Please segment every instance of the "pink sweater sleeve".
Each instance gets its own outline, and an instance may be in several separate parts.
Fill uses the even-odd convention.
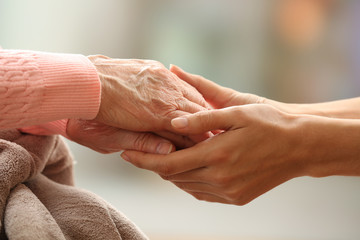
[[[63,132],[67,121],[62,119],[78,118],[87,119],[91,119],[95,118],[99,109],[100,101],[100,82],[95,68],[92,64],[85,56],[72,54],[59,54],[28,51],[8,50],[0,50],[0,129],[15,128],[19,128],[42,124],[55,131],[54,133],[59,133]],[[60,121],[52,122],[56,120],[62,120]],[[42,127],[38,127],[39,131]]]
[[[64,120],[59,120],[42,124],[41,125],[37,125],[26,127],[25,127],[18,129],[22,132],[38,135],[48,135],[59,134],[67,138],[69,138],[66,132],[67,125],[68,121],[68,119],[62,119]]]

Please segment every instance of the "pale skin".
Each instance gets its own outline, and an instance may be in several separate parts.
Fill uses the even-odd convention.
[[[210,132],[196,136],[185,137],[175,134],[170,122],[172,118],[181,116],[210,108],[209,105],[195,88],[180,79],[157,61],[134,59],[114,59],[103,56],[88,56],[96,68],[101,82],[101,101],[99,113],[94,120],[89,121],[70,119],[67,126],[67,134],[70,139],[101,153],[107,153],[118,152],[125,149],[130,149],[153,153],[166,154],[175,150],[174,143],[178,146],[187,147],[210,136]]]
[[[281,184],[291,179],[302,176],[321,177],[335,175],[360,176],[360,98],[332,102],[315,104],[287,104],[263,98],[250,94],[244,94],[220,86],[199,76],[189,74],[176,67],[172,67],[171,71],[197,89],[215,109],[184,116],[172,120],[173,129],[182,135],[195,134],[215,130],[222,130],[222,132],[192,147],[165,155],[150,154],[137,151],[125,151],[121,156],[136,166],[156,172],[165,179],[170,181],[199,200],[239,205],[243,205]]]
[[[112,126],[134,131],[173,131],[169,121],[173,118],[207,109],[208,105],[199,92],[193,87],[180,79],[166,68],[159,62],[151,60],[127,59],[113,59],[103,56],[90,56],[89,58],[95,66],[101,81],[101,103],[99,112],[95,120],[106,124]]]
[[[148,133],[136,132],[122,129],[106,125],[93,120],[86,120],[70,119],[67,125],[67,136],[73,141],[90,148],[98,152],[106,154],[111,153],[118,152],[125,149],[129,149],[152,153],[166,154],[176,149],[170,141],[152,133],[146,132]]]

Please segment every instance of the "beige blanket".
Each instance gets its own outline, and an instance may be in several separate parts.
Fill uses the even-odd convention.
[[[0,132],[0,206],[1,228],[0,239],[27,239],[31,240],[48,239],[104,239],[108,240],[117,239],[148,239],[145,235],[130,221],[122,214],[96,195],[84,190],[79,189],[73,186],[72,159],[66,146],[59,136],[50,136],[46,137],[23,134],[16,130],[9,130]]]

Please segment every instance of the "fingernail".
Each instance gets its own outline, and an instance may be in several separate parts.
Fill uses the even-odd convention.
[[[173,145],[169,143],[165,142],[163,142],[159,144],[156,150],[157,153],[160,154],[168,154],[172,151]]]
[[[122,153],[121,156],[125,161],[130,161],[130,158],[124,153]]]
[[[173,127],[178,128],[184,128],[188,126],[188,119],[183,117],[179,117],[179,118],[172,119],[171,123]]]

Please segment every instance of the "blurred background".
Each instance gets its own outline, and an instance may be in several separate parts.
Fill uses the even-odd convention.
[[[222,85],[244,92],[250,92],[284,102],[317,102],[360,96],[360,16],[360,1],[354,0],[217,0],[91,0],[64,0],[60,1],[42,0],[0,0],[0,46],[9,49],[26,49],[53,52],[80,53],[85,55],[102,54],[117,58],[141,58],[158,60],[166,66],[176,64],[190,72],[202,75]],[[152,239],[290,239],[297,240],[360,239],[360,179],[354,177],[298,178],[281,185],[245,206],[231,206],[199,201],[179,190],[153,173],[138,169],[123,161],[118,154],[102,155],[74,143],[68,142],[77,161],[75,169],[76,184],[101,196],[130,218]]]

